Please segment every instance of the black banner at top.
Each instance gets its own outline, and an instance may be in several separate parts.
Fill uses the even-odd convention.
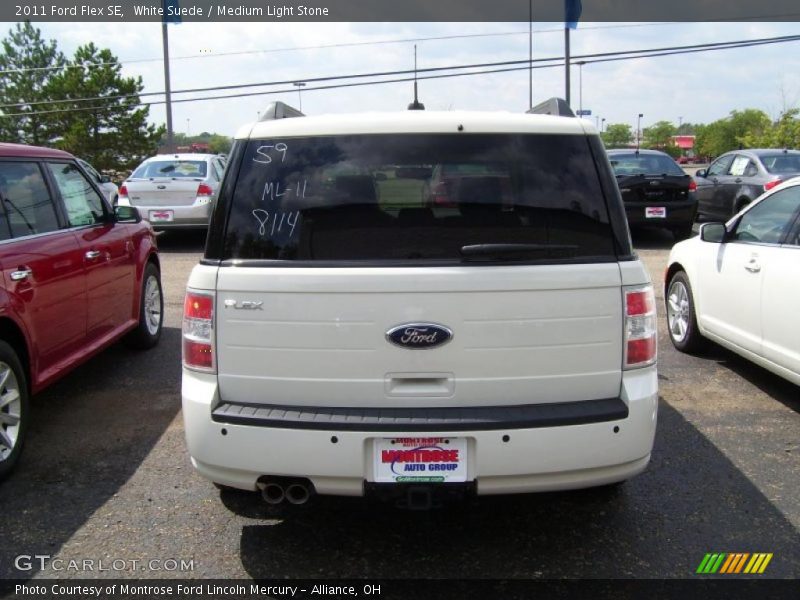
[[[536,22],[564,22],[567,2],[562,0],[171,0],[165,3],[161,0],[3,0],[0,4],[0,21],[159,22],[237,22],[254,21],[323,22],[527,22],[531,19]],[[637,0],[582,0],[581,22],[603,22],[800,21],[800,5],[796,0]]]

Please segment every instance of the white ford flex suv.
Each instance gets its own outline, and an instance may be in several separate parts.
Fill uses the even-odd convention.
[[[421,111],[283,118],[279,103],[269,117],[239,130],[211,221],[204,257],[190,275],[184,308],[182,399],[189,453],[197,472],[219,485],[261,492],[266,502],[303,504],[312,494],[352,495],[389,494],[422,508],[441,491],[498,494],[567,489],[618,483],[644,470],[651,455],[657,416],[655,297],[646,270],[632,250],[623,204],[602,144],[591,123],[565,115]]]

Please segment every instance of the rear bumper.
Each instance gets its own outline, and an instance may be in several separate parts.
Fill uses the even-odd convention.
[[[685,226],[693,223],[697,212],[697,202],[694,197],[688,200],[667,202],[625,202],[625,210],[629,225],[634,226],[666,227],[667,228]],[[663,207],[666,211],[666,216],[662,218],[647,218],[645,209],[653,207]]]
[[[657,380],[655,367],[624,373],[621,400],[628,406],[627,416],[618,419],[580,424],[483,430],[479,429],[447,430],[446,436],[467,438],[468,450],[468,481],[476,481],[478,494],[499,494],[557,490],[596,486],[623,480],[638,474],[646,467],[652,450],[657,414]],[[374,480],[373,437],[393,437],[386,431],[356,431],[336,428],[335,423],[328,429],[291,428],[213,421],[212,412],[219,404],[216,376],[184,370],[182,396],[187,442],[193,465],[201,475],[220,484],[250,490],[256,490],[256,480],[263,475],[307,477],[320,494],[361,496],[364,492],[364,482]],[[405,428],[397,433],[409,437],[436,436],[431,430],[411,431]]]
[[[212,204],[207,203],[201,205],[179,206],[160,206],[134,205],[140,211],[142,218],[149,221],[155,230],[177,229],[184,228],[207,228],[210,216]],[[150,218],[151,212],[163,212],[172,210],[173,220],[169,222],[165,222],[151,221]]]

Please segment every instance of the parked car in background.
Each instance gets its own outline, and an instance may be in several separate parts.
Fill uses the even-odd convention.
[[[800,175],[800,151],[776,149],[753,149],[732,151],[718,157],[707,169],[698,170],[694,176],[697,185],[698,215],[700,219],[712,219],[725,221],[742,210],[747,205],[760,195],[787,180]]]
[[[207,228],[212,207],[217,197],[226,162],[225,158],[217,155],[189,154],[158,155],[144,160],[125,181],[120,188],[119,204],[138,207],[145,219],[149,220],[155,229],[196,228]]]
[[[797,315],[800,304],[800,179],[795,179],[772,189],[725,224],[716,222],[701,225],[700,236],[675,245],[670,254],[665,282],[665,294],[669,336],[677,350],[692,352],[699,350],[706,339],[713,340],[800,386],[800,320]]]
[[[673,158],[663,152],[652,150],[633,150],[620,149],[606,151],[613,168],[625,207],[628,222],[631,227],[644,226],[669,229],[678,240],[690,237],[696,212],[697,204],[694,192],[697,186],[691,177],[683,171]]]
[[[97,186],[112,206],[116,206],[119,193],[118,186],[112,182],[109,176],[100,174],[93,166],[84,160],[77,158],[77,162],[84,170],[89,177]]]
[[[8,474],[20,456],[30,415],[28,399],[104,348],[123,337],[135,347],[146,348],[156,344],[161,334],[163,305],[157,249],[153,231],[133,207],[112,208],[72,155],[58,150],[0,143],[0,334],[0,479]]]

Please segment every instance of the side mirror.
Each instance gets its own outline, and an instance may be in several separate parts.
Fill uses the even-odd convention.
[[[727,231],[724,223],[716,222],[711,222],[700,225],[700,237],[703,242],[720,243],[724,241],[727,234]]]
[[[100,178],[100,183],[109,183],[111,182],[111,178],[109,176],[105,175],[101,175]]]
[[[130,206],[121,206],[117,205],[114,210],[116,222],[123,223],[138,223],[142,221],[142,218],[137,208]]]
[[[699,169],[699,170],[695,172],[695,177],[706,178],[707,176],[707,170],[705,169]]]

